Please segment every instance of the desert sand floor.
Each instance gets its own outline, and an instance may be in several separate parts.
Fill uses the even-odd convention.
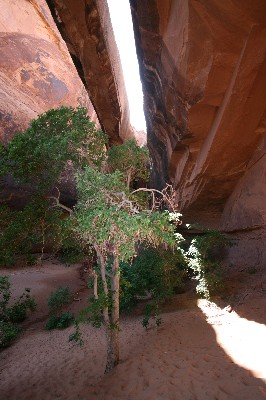
[[[266,298],[266,277],[260,271],[253,275],[244,272],[230,280],[231,297],[229,299],[234,310],[224,308],[226,303],[219,298],[214,304],[202,299],[198,301],[194,291],[177,296],[171,304],[166,306],[163,316],[163,324],[157,329],[154,325],[146,331],[141,325],[141,316],[122,317],[121,330],[121,363],[107,376],[103,376],[105,361],[105,339],[103,330],[98,330],[84,324],[82,328],[85,345],[80,348],[69,343],[68,338],[73,328],[60,331],[44,331],[44,325],[48,316],[47,299],[52,290],[60,286],[69,286],[76,294],[77,300],[86,298],[87,292],[85,281],[81,278],[79,266],[68,268],[47,261],[44,266],[0,271],[1,274],[9,275],[14,286],[14,294],[22,292],[25,287],[31,287],[39,308],[24,322],[24,332],[14,344],[0,353],[0,400],[51,400],[55,399],[70,400],[180,400],[255,400],[266,399]],[[73,311],[77,311],[85,301],[73,301],[71,307]]]

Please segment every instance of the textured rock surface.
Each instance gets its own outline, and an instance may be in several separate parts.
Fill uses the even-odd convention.
[[[98,124],[97,117],[86,90],[78,74],[70,56],[67,48],[55,24],[45,0],[0,0],[0,142],[8,142],[15,133],[26,128],[31,119],[51,108],[56,108],[62,105],[75,106],[81,105],[87,108],[91,119]],[[0,203],[6,203],[20,209],[28,198],[30,191],[28,187],[18,187],[10,178],[0,180]],[[66,178],[60,188],[61,198],[71,203],[75,195],[72,187],[73,183],[70,178]]]
[[[229,261],[244,267],[265,265],[266,257],[265,241],[266,237],[266,164],[265,155],[266,121],[266,9],[264,0],[224,0],[152,0],[145,2],[138,0],[130,0],[144,93],[148,133],[148,145],[151,150],[155,169],[154,184],[162,187],[167,180],[174,184],[178,194],[180,207],[188,222],[197,221],[204,225],[221,228],[235,236],[239,245],[232,248],[229,253]]]
[[[0,141],[5,142],[11,138],[14,133],[25,128],[30,120],[46,110],[63,105],[75,106],[80,105],[87,107],[92,120],[97,121],[96,114],[87,94],[86,90],[79,77],[66,47],[55,24],[45,1],[41,0],[8,0],[10,1],[0,0]]]
[[[142,130],[140,131],[137,130],[132,126],[133,133],[136,140],[139,146],[147,145],[147,136],[146,132]]]
[[[215,210],[222,210],[226,200],[245,171],[265,129],[263,118],[265,112],[266,88],[266,9],[264,0],[249,1],[189,0],[152,0],[145,2],[138,0],[131,0],[140,65],[144,88],[148,130],[148,143],[151,149],[157,175],[155,179],[159,185],[170,179],[178,190],[181,208],[199,210],[211,207]]]
[[[128,104],[118,50],[115,41],[107,4],[105,0],[49,0],[48,2],[57,22],[59,28],[68,46],[70,52],[82,78],[97,113],[101,125],[111,139],[112,143],[118,143],[127,138],[134,136],[129,123],[129,111]]]
[[[244,175],[239,181],[235,189],[227,202],[221,217],[221,228],[227,232],[231,232],[238,246],[234,246],[229,250],[228,259],[232,265],[244,268],[255,271],[261,267],[265,267],[266,263],[266,164],[266,136],[264,136],[249,163]]]

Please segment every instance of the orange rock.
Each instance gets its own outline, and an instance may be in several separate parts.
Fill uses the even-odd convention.
[[[97,121],[97,117],[87,93],[78,75],[67,48],[56,26],[45,1],[41,0],[15,0],[2,4],[0,16],[0,78],[1,82],[0,95],[0,141],[7,142],[17,131],[25,129],[31,119],[51,108],[55,108],[62,105],[75,106],[81,105],[87,107],[89,115],[93,121]]]

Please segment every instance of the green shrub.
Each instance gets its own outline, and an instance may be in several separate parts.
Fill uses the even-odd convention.
[[[172,297],[176,290],[179,290],[183,287],[186,276],[186,261],[183,254],[180,250],[173,252],[161,249],[148,248],[142,251],[140,255],[135,258],[131,263],[121,263],[121,287],[120,291],[121,301],[121,309],[130,311],[137,302],[140,297],[150,296],[156,303],[161,303]]]
[[[7,314],[9,321],[18,323],[24,321],[26,318],[27,314],[27,310],[34,311],[36,308],[36,303],[34,299],[30,296],[30,289],[26,288],[24,293],[20,296],[19,300],[15,302],[16,303],[7,310]]]
[[[26,288],[25,290],[16,302],[11,306],[9,306],[9,302],[11,297],[11,285],[7,276],[0,276],[0,349],[9,346],[16,337],[21,330],[16,324],[26,319],[28,309],[32,311],[36,308],[36,304],[34,299],[30,295],[30,289]]]
[[[79,261],[77,240],[74,245],[69,243],[73,238],[72,222],[70,218],[65,218],[68,207],[64,206],[64,211],[55,205],[60,201],[60,193],[56,189],[71,162],[73,173],[88,164],[99,168],[106,158],[105,144],[107,143],[107,136],[101,131],[96,128],[95,124],[89,120],[86,108],[79,107],[75,108],[63,106],[57,109],[52,109],[40,115],[29,123],[28,128],[23,132],[18,132],[9,143],[0,144],[0,176],[11,176],[15,185],[24,184],[24,189],[29,190],[28,197],[32,200],[21,210],[13,210],[4,205],[0,205],[0,265],[10,266],[15,264],[23,256],[27,263],[31,264],[35,261],[30,255],[36,247],[43,250],[48,245],[57,254],[59,250],[65,263],[70,263]]]
[[[0,317],[1,319],[5,318],[9,301],[11,296],[11,291],[10,289],[11,285],[7,276],[0,276]]]
[[[21,330],[18,326],[15,325],[11,322],[1,320],[0,323],[0,349],[8,347],[15,339],[18,335]]]
[[[0,265],[9,266],[15,265],[17,261],[23,257],[28,265],[33,265],[36,261],[36,257],[32,254],[36,248],[43,248],[44,244],[52,245],[55,253],[60,248],[68,246],[69,238],[74,235],[71,232],[71,223],[62,217],[63,214],[61,210],[56,210],[51,207],[49,200],[44,197],[33,196],[32,202],[28,203],[23,210],[12,210],[5,206],[0,206]]]
[[[194,277],[197,281],[196,291],[205,298],[209,298],[223,288],[224,284],[224,279],[221,268],[221,262],[224,256],[224,251],[226,246],[231,245],[230,241],[220,232],[212,230],[205,230],[205,234],[197,236],[192,240],[189,248],[186,254],[189,266],[193,273]]]
[[[67,265],[84,262],[91,254],[91,250],[89,246],[84,246],[81,241],[76,238],[73,234],[69,228],[69,231],[62,232],[64,236],[58,251],[57,256],[61,262]]]
[[[144,310],[144,317],[142,321],[142,323],[143,327],[147,329],[150,323],[150,319],[154,319],[156,324],[158,327],[160,326],[162,322],[162,318],[159,317],[159,309],[158,304],[152,303],[148,303],[150,304],[146,304]]]
[[[58,329],[64,329],[70,326],[74,320],[74,315],[69,312],[64,312],[58,315],[51,315],[48,320],[46,324],[45,329],[49,330]]]
[[[60,308],[68,304],[72,301],[74,296],[73,295],[70,291],[68,287],[60,287],[53,292],[52,292],[48,300],[48,306],[50,310],[55,310]]]

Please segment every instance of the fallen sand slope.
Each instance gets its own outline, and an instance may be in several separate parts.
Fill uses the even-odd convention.
[[[140,322],[141,317],[122,317],[121,332],[121,364],[107,376],[103,376],[105,357],[105,343],[104,332],[84,325],[82,329],[85,343],[84,347],[73,347],[68,341],[68,337],[74,328],[48,332],[43,329],[48,310],[46,303],[48,295],[55,287],[68,285],[75,291],[84,291],[84,284],[81,280],[78,268],[65,269],[62,265],[47,265],[41,268],[26,269],[10,272],[15,289],[27,282],[26,287],[32,287],[39,307],[37,313],[32,315],[25,327],[25,332],[14,345],[0,353],[0,398],[4,400],[50,400],[54,399],[75,400],[180,400],[210,400],[214,399],[257,400],[266,398],[265,378],[266,374],[265,341],[265,327],[262,323],[265,313],[265,290],[258,290],[253,297],[249,296],[249,313],[254,321],[249,334],[247,325],[242,326],[244,318],[239,318],[234,310],[230,313],[211,303],[200,303],[201,309],[197,306],[195,295],[190,293],[178,296],[173,307],[176,311],[163,314],[163,323],[159,328],[143,329]],[[242,303],[237,311],[244,313],[246,304]],[[72,307],[76,310],[81,304],[75,301]],[[257,345],[249,352],[252,342]]]

